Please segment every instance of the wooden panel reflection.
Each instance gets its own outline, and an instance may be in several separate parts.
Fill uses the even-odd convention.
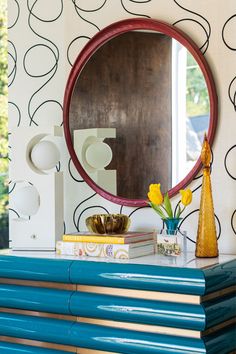
[[[113,159],[107,169],[117,169],[117,195],[132,199],[145,198],[149,183],[160,182],[164,191],[168,190],[171,186],[172,111],[171,94],[172,67],[171,63],[172,49],[172,39],[168,36],[158,33],[136,32],[129,32],[112,39],[98,50],[87,63],[79,77],[72,97],[70,109],[70,126],[71,132],[75,129],[102,128],[116,128],[116,138],[104,140],[111,146],[113,153]]]

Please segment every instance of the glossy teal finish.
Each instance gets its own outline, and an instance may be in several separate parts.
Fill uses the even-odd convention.
[[[75,260],[76,261],[57,259],[45,259],[25,257],[7,256],[0,256],[0,277],[44,281],[72,283],[134,289],[180,293],[198,295],[202,295],[234,285],[236,282],[236,260],[203,269],[184,268],[160,266],[136,264],[112,263]]]
[[[0,353],[3,354],[49,354],[68,354],[68,352],[62,351],[61,350],[45,349],[37,347],[30,346],[17,344],[2,342],[0,342]],[[74,352],[69,352],[72,354]],[[76,354],[76,352],[75,351],[74,354]]]
[[[64,260],[32,258],[28,257],[9,256],[0,256],[0,277],[31,280],[46,281],[59,282],[70,283],[70,268],[72,261]]]
[[[132,354],[155,354],[159,353],[164,354],[177,353],[186,354],[205,353],[205,347],[204,343],[201,339],[178,337],[176,336],[164,335],[132,331],[128,330],[103,327],[104,326],[97,326],[93,325],[93,328],[87,326],[89,325],[82,326],[78,324],[72,327],[71,332],[71,336],[74,338],[80,338],[80,345],[83,347],[88,347],[91,349],[97,349],[107,351],[113,351],[117,353]]]
[[[226,263],[216,265],[209,268],[203,270],[204,275],[206,280],[206,286],[205,293],[207,294],[224,288],[229,287],[236,284],[236,260],[233,260]]]
[[[209,301],[202,304],[203,307],[205,311],[206,317],[206,328],[209,328],[220,323],[230,319],[234,317],[236,317],[236,294],[232,294],[227,296],[226,296],[219,299],[219,298],[213,301]]]
[[[196,305],[139,299],[90,293],[68,291],[59,289],[41,288],[36,287],[0,284],[0,307],[8,307],[36,311],[66,314],[71,314],[82,317],[94,317],[104,319],[164,326],[202,331],[236,316],[236,295],[232,294]],[[204,269],[197,269],[134,264],[86,261],[77,260],[73,261],[9,256],[0,256],[0,277],[27,280],[73,283],[121,288],[201,295],[228,287],[236,283],[236,260]],[[225,354],[236,349],[236,327],[232,326],[201,339],[141,332],[49,318],[13,314],[9,313],[0,313],[0,335],[75,346],[126,354],[150,354],[154,353],[167,354],[179,353],[186,354]],[[13,354],[17,353],[28,354],[64,354],[64,352],[14,344],[0,343],[0,354]]]
[[[233,326],[225,328],[225,329],[218,332],[205,337],[204,340],[207,354],[227,354],[232,353],[232,354],[236,352],[236,325],[233,325]]]
[[[89,317],[106,319],[119,321],[159,325],[197,330],[204,330],[205,326],[205,312],[201,305],[196,305],[175,303],[160,301],[155,301],[114,296],[104,295],[98,295],[90,293],[83,293],[77,292],[72,295],[70,302],[70,309],[72,314],[82,317]]]
[[[185,304],[161,301],[146,300],[81,292],[76,292],[56,289],[0,284],[0,307],[5,307],[36,311],[56,313],[72,315],[83,317],[90,317],[128,322],[140,323],[190,329],[201,331],[236,316],[236,295],[232,294],[216,300],[203,303],[200,305]]]
[[[205,280],[203,272],[198,269],[167,267],[147,265],[97,262],[96,265],[92,262],[78,261],[72,262],[70,275],[72,283],[103,286],[134,289],[157,291],[180,293],[200,295],[204,294],[205,290]]]
[[[70,302],[70,298],[73,292],[64,290],[57,290],[46,288],[41,288],[25,286],[9,285],[0,284],[0,307],[7,307],[21,309],[36,311],[48,312],[66,314],[70,314],[70,310],[69,308]]]
[[[117,352],[127,354],[147,354],[158,353],[167,354],[180,353],[184,354],[205,353],[205,346],[203,340],[199,339],[155,334],[106,327],[75,322],[29,316],[1,313],[0,316],[0,334],[3,335],[56,343],[61,344],[65,344],[100,350]]]
[[[77,346],[93,349],[111,351],[127,354],[159,353],[164,354],[176,353],[189,354],[199,353],[216,354],[226,354],[236,349],[236,345],[235,341],[236,335],[236,326],[231,326],[224,330],[208,336],[203,339],[188,338],[166,335],[162,335],[111,328],[100,326],[53,319],[2,313],[0,316],[0,335],[3,335],[35,340],[52,342]],[[55,351],[36,348],[38,351],[31,347],[0,343],[1,354],[15,353],[19,352],[24,353],[52,354],[56,353],[64,354],[63,351]],[[21,347],[22,351],[18,348]]]
[[[33,316],[19,315],[7,313],[0,313],[0,335],[10,336],[15,337],[49,342],[65,344],[69,343],[70,330],[74,323],[73,321],[58,320],[49,318],[37,317]]]

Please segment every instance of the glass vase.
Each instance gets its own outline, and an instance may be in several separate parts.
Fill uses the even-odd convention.
[[[181,220],[181,218],[165,218],[167,219],[162,219],[166,227],[166,231],[168,235],[174,235],[178,229],[178,226]]]
[[[173,234],[167,233],[167,230],[160,230],[157,234],[157,246],[156,250],[158,254],[166,256],[178,256],[185,253],[187,251],[186,238],[186,233],[185,231],[180,233],[178,230],[174,231],[171,231],[172,233]]]

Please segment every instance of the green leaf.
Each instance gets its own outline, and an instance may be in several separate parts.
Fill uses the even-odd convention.
[[[164,196],[164,205],[167,213],[169,217],[169,218],[173,218],[173,213],[171,204],[169,198],[168,194],[167,192]]]
[[[149,203],[150,205],[154,210],[155,211],[157,212],[159,216],[163,219],[166,219],[166,216],[165,215],[162,211],[159,206],[151,202]]]
[[[176,218],[179,218],[181,213],[181,208],[179,204],[178,206],[178,210],[176,216]]]

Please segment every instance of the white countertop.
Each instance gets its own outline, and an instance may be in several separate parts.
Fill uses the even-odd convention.
[[[194,253],[185,253],[179,256],[173,257],[169,256],[165,256],[156,254],[137,258],[127,260],[125,259],[121,259],[119,260],[111,258],[88,257],[70,256],[62,256],[58,255],[54,252],[38,251],[23,251],[1,250],[0,255],[9,255],[23,257],[54,259],[77,260],[81,261],[102,262],[112,263],[133,264],[161,266],[191,268],[198,269],[207,268],[211,266],[216,264],[223,263],[236,259],[236,255],[228,255],[222,254],[218,257],[214,258],[196,258]]]

